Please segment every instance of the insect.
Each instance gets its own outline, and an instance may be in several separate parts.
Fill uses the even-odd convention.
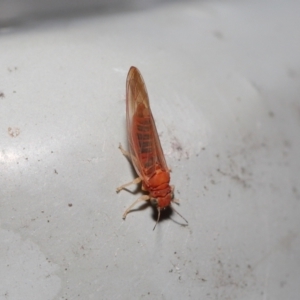
[[[119,147],[122,153],[132,162],[138,177],[132,181],[117,188],[118,192],[130,185],[142,182],[142,190],[149,193],[139,198],[127,208],[123,215],[124,220],[130,211],[138,202],[145,201],[149,201],[157,207],[158,212],[158,216],[154,229],[159,221],[161,211],[170,206],[172,201],[178,203],[174,198],[174,186],[170,186],[170,171],[167,166],[160,142],[155,124],[150,107],[148,96],[145,84],[141,74],[136,67],[131,67],[127,75],[126,88],[126,108],[127,130],[129,149],[129,153],[121,147],[121,143]],[[188,223],[186,219],[182,216],[173,208],[174,211]]]

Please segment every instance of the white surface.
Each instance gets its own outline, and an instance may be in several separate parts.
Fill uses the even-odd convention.
[[[299,183],[300,117],[300,50],[299,1],[252,1],[246,2],[195,2],[170,4],[143,11],[96,16],[83,19],[70,19],[31,25],[23,28],[2,29],[0,39],[0,112],[1,166],[0,215],[1,221],[0,272],[0,299],[262,299],[299,299],[300,265],[300,187]],[[125,120],[125,78],[130,65],[135,65],[141,70],[147,85],[154,115],[168,163],[172,170],[172,180],[182,204],[176,209],[189,220],[189,227],[183,227],[176,223],[182,221],[174,214],[163,219],[154,232],[154,210],[150,207],[130,213],[124,222],[121,217],[123,212],[139,195],[126,192],[115,194],[115,187],[134,178],[130,166],[118,150],[118,142],[126,143]]]

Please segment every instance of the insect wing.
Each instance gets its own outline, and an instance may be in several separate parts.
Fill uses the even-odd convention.
[[[127,111],[127,129],[129,145],[129,149],[135,169],[139,176],[144,179],[151,177],[157,168],[168,172],[168,168],[165,159],[161,146],[149,103],[148,95],[144,81],[138,69],[134,67],[131,67],[127,77],[126,97]]]

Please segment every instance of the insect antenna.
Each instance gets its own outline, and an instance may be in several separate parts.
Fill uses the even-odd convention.
[[[183,220],[185,220],[186,223],[187,223],[186,225],[188,225],[188,221],[172,206],[172,210],[177,213]],[[184,225],[185,226],[185,225]]]
[[[160,208],[156,208],[158,209],[158,216],[155,226],[154,225],[153,232],[155,229],[157,224],[158,224],[160,217]]]

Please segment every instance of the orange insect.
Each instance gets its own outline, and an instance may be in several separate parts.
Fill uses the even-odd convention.
[[[174,198],[173,190],[175,186],[170,186],[170,171],[167,166],[158,135],[150,107],[147,91],[144,81],[139,71],[136,67],[131,67],[127,76],[126,88],[127,132],[128,136],[129,152],[125,151],[120,144],[119,148],[122,152],[132,163],[138,175],[138,177],[131,182],[123,185],[117,188],[117,192],[132,184],[137,184],[142,182],[142,190],[148,192],[148,195],[144,195],[139,198],[131,205],[126,210],[123,215],[124,220],[128,213],[138,202],[145,201],[150,201],[156,205],[158,212],[158,217],[155,225],[153,229],[154,230],[160,218],[160,212],[172,204],[170,202],[177,202]],[[186,219],[182,216],[173,208],[174,211],[179,215],[188,223]]]

